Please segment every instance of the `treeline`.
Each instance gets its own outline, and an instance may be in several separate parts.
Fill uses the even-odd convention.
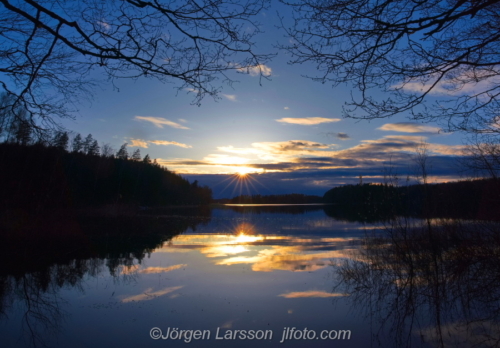
[[[16,137],[0,144],[0,159],[3,164],[0,176],[3,187],[0,191],[0,206],[3,210],[14,208],[32,209],[73,208],[118,204],[142,206],[189,205],[202,205],[211,203],[212,195],[211,188],[198,186],[197,180],[192,183],[169,171],[150,159],[148,155],[142,158],[138,149],[129,157],[126,143],[115,154],[110,146],[105,144],[102,149],[90,134],[84,140],[80,135],[76,135],[70,145],[67,132],[56,132],[50,142],[44,141],[30,142],[27,135],[22,142]]]
[[[235,204],[305,204],[322,203],[323,201],[322,197],[318,196],[310,195],[298,194],[292,193],[294,194],[274,195],[244,195],[240,195],[231,199],[226,203]]]
[[[325,203],[335,204],[339,209],[356,211],[356,215],[375,216],[381,214],[389,216],[394,215],[407,215],[423,217],[440,217],[500,220],[500,181],[495,179],[481,179],[435,184],[400,186],[395,186],[384,184],[380,185],[376,184],[350,185],[333,188],[325,193],[323,199]]]

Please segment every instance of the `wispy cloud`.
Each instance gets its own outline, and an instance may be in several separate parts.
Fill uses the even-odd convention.
[[[180,173],[226,174],[243,171],[258,173],[273,173],[285,172],[289,175],[297,175],[302,172],[306,175],[327,175],[331,177],[348,177],[360,174],[367,178],[371,175],[377,183],[382,181],[384,170],[387,166],[392,166],[402,172],[406,172],[412,162],[411,157],[421,142],[426,140],[424,136],[408,135],[389,135],[379,139],[361,141],[358,145],[348,148],[338,150],[336,144],[326,144],[303,140],[292,140],[280,142],[262,142],[252,143],[251,147],[241,148],[230,146],[223,146],[216,148],[225,154],[211,154],[200,160],[184,159],[158,160],[160,164],[164,165]],[[439,176],[450,175],[451,164],[454,160],[452,156],[459,156],[464,146],[428,143],[429,154],[433,159],[433,170],[439,171]],[[310,177],[303,182],[313,183],[324,186],[322,179],[315,180]]]
[[[167,267],[149,267],[141,270],[137,273],[146,274],[152,274],[168,272],[178,269],[187,267],[187,264],[177,264],[179,265],[175,265]]]
[[[451,73],[437,82],[439,75],[426,76],[422,78],[409,79],[406,81],[392,86],[393,89],[401,89],[412,92],[417,92],[421,93],[426,91],[433,87],[429,94],[440,95],[472,95],[482,93],[498,86],[500,79],[496,70],[493,70],[489,67],[484,69],[476,69],[458,74]],[[481,97],[487,97],[487,93]]]
[[[177,290],[182,288],[184,286],[176,286],[174,287],[169,287],[153,292],[151,287],[147,289],[141,294],[127,297],[122,299],[121,302],[125,303],[132,302],[136,302],[140,301],[151,300],[156,298],[173,292]]]
[[[130,141],[130,145],[131,147],[135,147],[148,148],[149,144],[162,145],[166,146],[171,145],[172,145],[185,148],[192,148],[192,146],[174,141],[158,140],[151,140],[135,139],[131,139]]]
[[[311,290],[312,291],[292,292],[278,295],[281,297],[288,298],[314,298],[321,297],[319,298],[334,297],[339,297],[348,296],[348,294],[336,293],[331,293],[323,291],[319,291]]]
[[[238,71],[242,72],[247,73],[251,76],[258,76],[262,74],[264,76],[270,76],[272,73],[272,69],[264,64],[259,65],[247,67],[241,67],[237,69]]]
[[[286,107],[285,105],[284,110],[289,110],[290,109],[287,105]]]
[[[237,156],[230,156],[223,154],[210,154],[203,159],[203,161],[210,163],[217,164],[227,164],[232,165],[237,164],[243,164],[248,162],[249,160],[245,158]]]
[[[222,96],[223,96],[227,99],[231,101],[237,101],[237,97],[236,95],[222,94]]]
[[[217,150],[224,152],[240,154],[240,155],[253,154],[259,154],[260,152],[258,149],[254,148],[238,148],[231,146],[219,146],[221,147],[217,147]]]
[[[465,145],[455,145],[433,144],[429,144],[428,147],[431,152],[435,154],[453,156],[462,156],[466,147]]]
[[[441,128],[437,127],[424,125],[416,123],[406,122],[402,122],[400,123],[391,123],[385,124],[377,129],[385,131],[392,131],[406,133],[424,133],[435,134],[440,132]]]
[[[104,20],[99,21],[95,22],[100,26],[107,31],[111,29],[111,26]]]
[[[190,129],[180,124],[166,119],[161,117],[143,116],[135,116],[134,119],[138,121],[145,121],[153,123],[156,127],[161,128],[163,128],[164,125],[179,129]]]
[[[333,155],[332,149],[338,145],[332,144],[326,144],[305,140],[288,140],[290,141],[276,142],[260,142],[252,143],[250,148],[238,148],[231,146],[222,146],[217,148],[219,151],[226,152],[243,156],[254,156],[256,160],[268,162],[284,161],[299,156],[324,156]]]
[[[342,119],[334,118],[312,117],[309,117],[305,118],[283,118],[275,120],[278,122],[293,124],[306,125],[315,125],[323,123],[327,123],[338,122]]]
[[[278,142],[262,142],[252,143],[252,147],[260,150],[261,152],[269,154],[286,154],[290,155],[292,154],[296,155],[301,154],[312,154],[318,151],[326,150],[336,146],[337,145],[331,144],[324,144],[316,142],[304,140],[288,140],[290,141]]]
[[[140,265],[124,266],[121,271],[121,274],[127,275],[139,273],[144,274],[152,274],[168,272],[178,269],[187,267],[187,264],[177,264],[179,265],[175,265],[166,267],[148,267],[140,270]]]
[[[339,132],[340,133],[333,133],[329,132],[331,133],[326,133],[327,136],[332,136],[340,140],[346,140],[350,139],[350,136],[348,134]]]
[[[148,145],[146,141],[139,139],[132,139],[129,141],[131,141],[130,145],[131,147],[135,147],[148,148]]]
[[[192,148],[192,146],[190,145],[185,144],[173,141],[157,140],[153,140],[148,142],[157,145],[172,145],[181,147],[186,148]]]

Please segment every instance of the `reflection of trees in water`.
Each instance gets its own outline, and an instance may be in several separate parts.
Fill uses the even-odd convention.
[[[375,204],[371,205],[367,204],[362,206],[336,205],[325,205],[324,210],[325,214],[333,219],[351,222],[361,222],[370,223],[390,221],[395,215],[393,209],[387,209],[383,206]]]
[[[27,344],[34,346],[46,345],[45,338],[57,332],[64,318],[63,306],[64,302],[59,293],[62,288],[76,288],[83,291],[82,284],[85,276],[95,277],[107,270],[115,281],[129,282],[134,280],[134,273],[121,271],[139,263],[146,256],[175,236],[207,220],[209,216],[196,219],[176,218],[139,217],[103,218],[87,217],[62,226],[72,226],[72,230],[68,230],[66,234],[57,232],[61,227],[60,222],[56,225],[46,222],[41,224],[36,231],[32,225],[26,230],[8,231],[0,235],[3,243],[0,243],[0,315],[8,319],[10,310],[20,310],[22,314],[21,333]]]
[[[381,339],[384,333],[389,333],[395,341],[395,346],[402,347],[411,346],[417,338],[433,346],[445,347],[452,346],[500,346],[500,226],[494,223],[426,220],[418,223],[399,218],[384,234],[368,236],[360,252],[335,268],[340,280],[336,287],[350,294],[354,305],[365,310],[365,314],[378,321],[379,329],[376,338]]]
[[[83,280],[85,276],[97,277],[101,273],[108,269],[115,280],[130,282],[134,280],[134,274],[121,274],[109,266],[110,261],[114,264],[119,265],[119,261],[123,261],[127,264],[134,262],[134,257],[118,259],[103,259],[95,258],[84,260],[74,260],[66,264],[55,264],[42,271],[24,274],[20,276],[2,276],[0,281],[2,294],[0,312],[8,317],[8,310],[16,303],[16,309],[23,313],[21,317],[21,339],[24,339],[26,344],[33,346],[47,346],[46,338],[57,334],[66,314],[64,310],[65,300],[58,294],[61,288],[76,288],[83,293]]]
[[[264,205],[258,206],[246,206],[226,206],[225,209],[230,209],[236,212],[244,214],[262,214],[266,213],[285,214],[297,215],[304,214],[307,212],[323,209],[324,205],[280,205],[268,206]]]

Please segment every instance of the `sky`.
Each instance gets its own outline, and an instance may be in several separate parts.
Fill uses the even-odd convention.
[[[269,78],[263,80],[252,70],[247,73],[228,72],[229,76],[239,81],[230,86],[222,83],[219,99],[204,98],[199,106],[193,104],[195,96],[189,89],[177,90],[179,83],[174,80],[166,84],[147,78],[118,80],[113,85],[102,80],[94,90],[90,101],[82,101],[74,120],[63,120],[63,126],[83,136],[90,134],[102,144],[110,143],[116,151],[126,141],[129,153],[138,148],[143,156],[148,154],[160,164],[186,178],[211,187],[215,198],[233,197],[238,194],[275,194],[298,193],[320,195],[335,186],[360,183],[380,183],[388,180],[391,175],[396,175],[401,183],[416,181],[419,173],[415,160],[418,148],[426,147],[429,157],[427,162],[430,182],[445,182],[464,178],[458,158],[463,148],[463,135],[444,132],[438,124],[411,122],[406,114],[387,119],[380,119],[369,122],[342,118],[342,105],[350,100],[353,87],[348,85],[334,87],[316,82],[304,76],[316,76],[318,72],[313,64],[289,65],[290,55],[274,47],[279,43],[286,44],[289,40],[277,26],[277,12],[286,16],[286,9],[274,6],[261,13],[258,18],[265,33],[255,38],[257,52],[276,52],[277,56],[261,68]]]

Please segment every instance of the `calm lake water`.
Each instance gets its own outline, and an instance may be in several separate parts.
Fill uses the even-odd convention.
[[[498,254],[486,263],[491,266],[487,274],[482,275],[486,266],[477,262],[474,267],[482,267],[471,277],[456,279],[458,286],[444,273],[450,262],[425,253],[425,246],[415,245],[418,256],[409,273],[404,263],[406,252],[379,253],[389,244],[383,237],[389,223],[353,221],[333,217],[321,206],[301,207],[221,207],[202,213],[186,210],[144,218],[157,221],[164,234],[149,236],[147,241],[137,241],[129,237],[120,237],[120,247],[109,249],[110,239],[89,238],[74,245],[89,244],[72,259],[73,244],[61,244],[50,254],[69,255],[66,259],[45,257],[41,260],[3,268],[0,292],[1,299],[0,334],[3,347],[30,347],[34,346],[67,347],[252,347],[259,345],[291,347],[450,346],[491,346],[499,344],[498,305]],[[464,319],[460,314],[470,309],[456,291],[466,284],[476,294],[471,303],[478,312]],[[14,262],[23,263],[27,256],[16,250]],[[180,339],[175,339],[179,330],[191,330]],[[488,298],[481,297],[481,287],[489,293]],[[454,257],[447,246],[447,260]],[[475,302],[477,298],[484,308],[479,309]],[[385,267],[380,261],[397,267]],[[369,240],[373,241],[372,247],[366,247]]]

